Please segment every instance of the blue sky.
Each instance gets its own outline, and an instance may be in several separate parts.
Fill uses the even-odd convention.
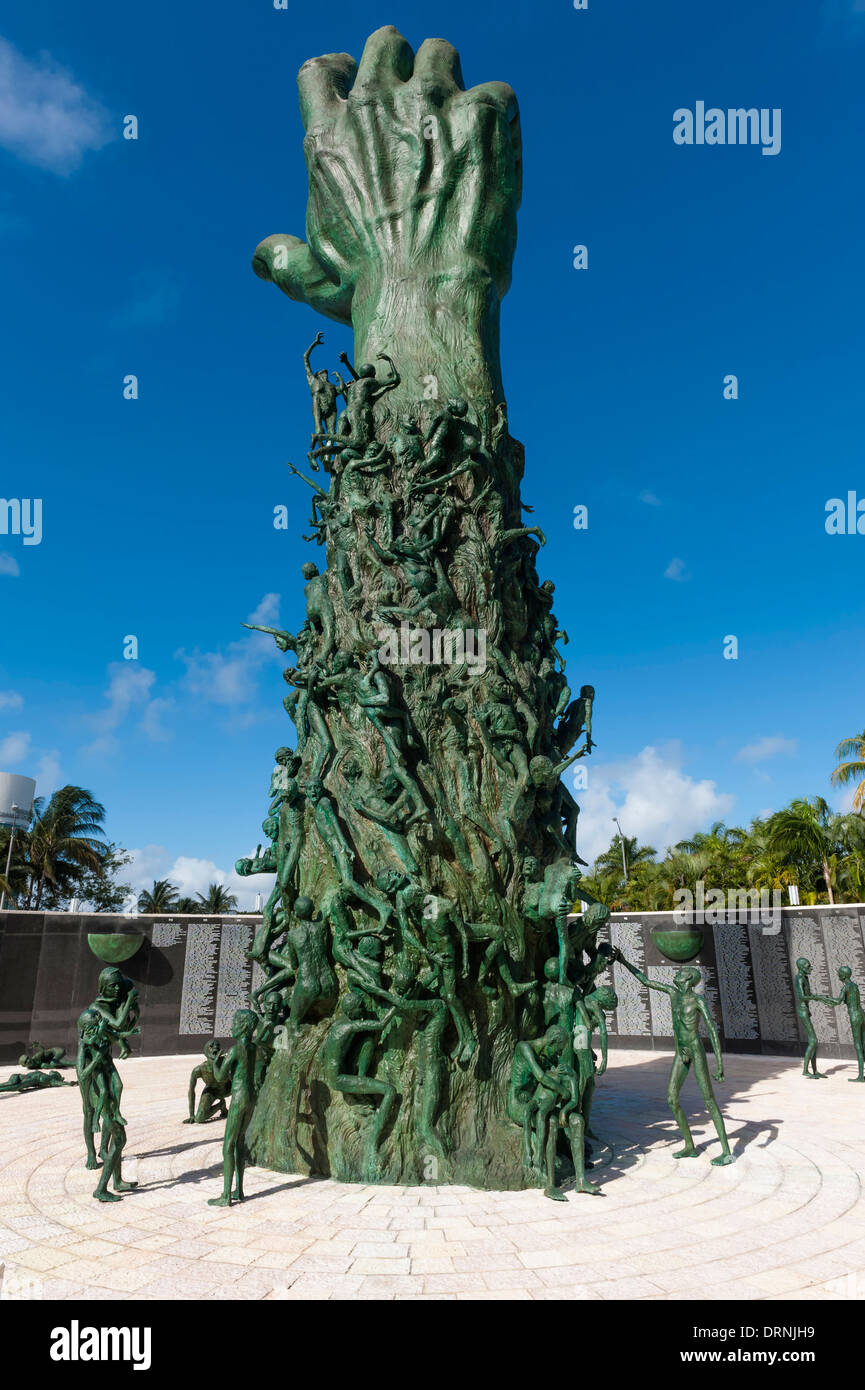
[[[299,623],[308,493],[284,468],[303,453],[310,417],[300,355],[321,325],[333,365],[350,336],[255,279],[248,263],[258,240],[278,230],[302,235],[306,192],[294,74],[306,57],[341,49],[359,56],[368,31],[394,22],[416,48],[429,33],[457,44],[466,81],[509,80],[521,101],[526,175],[513,287],[503,308],[503,365],[512,431],[527,444],[524,494],[549,538],[539,568],[557,583],[556,613],[569,634],[570,683],[596,685],[596,750],[582,794],[581,849],[587,857],[608,842],[612,817],[658,847],[718,817],[737,823],[800,794],[828,794],[835,743],[863,728],[863,536],[827,536],[826,501],[865,489],[862,456],[864,290],[862,269],[865,1],[734,0],[713,9],[639,0],[523,3],[346,3],[275,11],[271,0],[148,1],[146,6],[5,0],[0,35],[0,230],[4,339],[1,496],[43,499],[42,543],[0,534],[0,769],[37,775],[41,792],[67,781],[88,785],[107,806],[109,835],[137,853],[135,882],[166,874],[197,890],[257,843],[274,748],[290,738],[277,653],[239,625],[253,613]],[[673,111],[696,105],[782,109],[782,151],[767,158],[758,147],[674,145]],[[273,529],[273,507],[290,506],[290,531]],[[123,376],[139,377],[139,400],[122,399]],[[122,139],[122,119],[138,116],[139,140]],[[574,245],[588,245],[588,270],[572,268]],[[138,637],[139,661],[123,661],[125,636]],[[723,660],[723,637],[738,637],[738,661]],[[723,378],[737,375],[739,399],[723,400]],[[572,526],[577,504],[588,506],[588,530]]]

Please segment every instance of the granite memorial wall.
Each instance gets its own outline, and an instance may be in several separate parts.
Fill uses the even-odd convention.
[[[700,924],[704,945],[692,963],[701,969],[705,995],[726,1052],[799,1056],[805,1046],[796,1014],[793,987],[797,958],[803,956],[812,961],[811,992],[838,997],[840,986],[837,969],[846,964],[852,968],[853,977],[865,989],[865,907],[855,906],[779,908],[771,921],[762,921],[758,912],[718,913],[721,920]],[[614,964],[611,979],[619,998],[619,1008],[610,1015],[610,1046],[667,1050],[671,1045],[671,1016],[668,996],[642,986],[622,965]],[[680,966],[670,963],[658,949],[652,933],[674,926],[673,913],[614,914],[603,935],[650,978],[669,982]],[[822,1057],[855,1058],[846,1008],[813,1004],[811,1013]]]
[[[223,916],[123,916],[0,912],[0,1063],[15,1062],[30,1039],[76,1048],[76,1017],[95,995],[97,976],[106,964],[92,952],[88,935],[127,934],[139,939],[137,950],[118,967],[136,983],[141,995],[141,1036],[131,1040],[133,1054],[198,1053],[209,1037],[228,1038],[233,1010],[245,1004],[262,977],[246,956],[259,918],[256,914]],[[705,993],[727,1052],[797,1055],[802,1049],[792,987],[796,958],[804,954],[813,962],[812,992],[837,994],[839,965],[849,964],[859,985],[865,986],[865,907],[858,906],[784,908],[777,922],[764,925],[754,913],[704,926],[704,945],[694,962],[702,969]],[[671,1040],[670,1002],[662,993],[644,988],[621,965],[613,965],[613,983],[619,997],[619,1008],[610,1015],[610,1046],[669,1049]],[[615,914],[603,935],[652,978],[670,980],[678,967],[660,955],[652,931],[673,925],[673,913]],[[854,1056],[846,1009],[814,1005],[812,1015],[824,1058]]]
[[[46,1044],[65,1044],[71,1055],[77,1045],[76,1019],[95,996],[98,976],[107,963],[96,955],[88,942],[89,935],[128,935],[140,942],[134,953],[117,967],[137,984],[141,1005],[141,1035],[129,1040],[133,1054],[199,1053],[207,1039],[229,1037],[233,1011],[247,1002],[249,993],[263,978],[246,956],[260,917],[256,914],[221,916],[125,916],[0,912],[0,1063],[14,1062],[32,1037]]]

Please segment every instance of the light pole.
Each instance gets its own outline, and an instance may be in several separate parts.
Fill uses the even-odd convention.
[[[620,843],[622,852],[623,868],[625,884],[628,882],[628,873],[625,846],[625,840],[618,818],[614,816],[612,819],[617,826],[620,839]]]
[[[12,851],[14,843],[16,823],[16,814],[19,808],[13,801],[11,808],[11,820],[12,820],[5,872],[5,878],[7,882],[11,864]],[[0,911],[2,911],[5,905],[6,893],[5,888],[0,893]]]

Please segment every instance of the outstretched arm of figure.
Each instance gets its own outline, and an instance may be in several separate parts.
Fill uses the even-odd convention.
[[[675,988],[658,981],[654,981],[627,960],[617,951],[614,957],[617,960],[646,987],[660,991],[672,996],[676,993]]]
[[[354,673],[337,673],[336,675],[326,676],[316,676],[315,681],[315,690],[321,690],[326,687],[343,688],[350,685]]]
[[[716,1064],[715,1081],[724,1081],[723,1057],[717,1028],[703,996],[697,996],[699,1010],[705,1022],[710,1042],[715,1056]]]
[[[366,534],[375,552],[381,560],[389,564],[397,561],[397,556],[391,552],[382,548],[369,528],[366,528]]]
[[[424,492],[433,488],[436,488],[471,469],[474,461],[469,459],[458,467],[445,475],[441,475],[427,481],[422,481],[415,484],[412,488],[412,492]]]
[[[345,441],[329,439],[318,447],[307,452],[307,457],[314,470],[319,471],[314,460],[330,455],[332,460],[334,456],[345,451]],[[315,438],[324,438],[320,435]]]
[[[381,1031],[394,1017],[396,1013],[396,1008],[392,1006],[380,1020],[374,1020],[355,1024],[354,1032],[372,1032]]]
[[[377,358],[387,362],[391,369],[391,375],[380,383],[374,393],[374,398],[377,399],[400,384],[401,378],[397,369],[393,361],[386,353],[381,352],[377,354]]]
[[[381,987],[373,985],[366,985],[366,992],[379,998],[389,1003],[393,1006],[392,1012],[417,1011],[427,1011],[437,1007],[438,1000],[411,1000],[400,997]]]
[[[553,770],[554,774],[559,776],[575,761],[583,755],[585,749],[583,749],[561,761],[557,765]]]
[[[358,381],[358,375],[348,357],[347,353],[343,352],[339,354],[339,359],[345,366],[354,381]]]
[[[364,817],[394,832],[399,832],[402,827],[401,822],[397,816],[387,816],[382,813],[364,805],[359,798],[350,798],[352,806]]]
[[[364,478],[375,476],[389,469],[391,462],[389,456],[380,461],[359,459],[350,463],[344,471],[342,477],[344,486],[346,476],[353,471],[360,473]],[[369,509],[379,510],[379,504],[368,498],[363,498]]]
[[[323,334],[319,332],[313,342],[304,354],[304,362],[308,386],[312,389],[314,382],[314,377],[311,370],[310,359],[312,350],[323,342]]]
[[[358,939],[367,936],[374,936],[383,937],[386,932],[379,927],[367,925],[359,929],[347,930],[340,933],[340,939],[345,940],[349,940]]]
[[[547,543],[545,534],[540,527],[534,526],[532,527],[524,527],[514,528],[504,532],[499,538],[499,545],[502,547],[519,538],[529,536],[533,536],[537,537],[542,547]]]
[[[282,643],[280,650],[296,650],[296,639],[294,635],[288,631],[280,630],[270,626],[254,624],[244,622],[240,624],[248,629],[265,633],[273,636],[278,646]]]
[[[287,462],[287,466],[292,473],[300,478],[304,481],[316,492],[323,496],[327,496],[326,490],[321,487],[295,467],[291,462]]]
[[[434,521],[438,512],[444,504],[446,500],[445,496],[440,496],[436,500],[433,506],[427,511],[425,515],[415,528],[415,534],[418,535],[428,528]],[[443,481],[439,478],[438,482]]]

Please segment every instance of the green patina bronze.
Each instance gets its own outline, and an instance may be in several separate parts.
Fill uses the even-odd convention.
[[[838,998],[831,998],[826,1001],[835,1006],[846,1005],[850,1027],[858,1065],[858,1076],[848,1079],[852,1082],[865,1083],[865,1015],[863,1011],[859,986],[852,979],[852,969],[848,966],[841,966],[837,973],[842,986]]]
[[[112,1057],[112,1046],[119,1045],[121,1058],[129,1055],[127,1038],[138,1033],[138,993],[132,982],[114,967],[108,967],[99,974],[97,999],[79,1016],[76,1068],[84,1115],[84,1134],[88,1169],[103,1168],[93,1196],[104,1203],[120,1200],[119,1194],[133,1189],[137,1183],[123,1181],[121,1167],[126,1140],[126,1122],[120,1111],[122,1082]],[[101,1131],[100,1155],[97,1160],[94,1136]]]
[[[235,1011],[232,1026],[232,1043],[227,1053],[214,1063],[213,1074],[216,1085],[230,1087],[230,1102],[223,1143],[223,1193],[218,1197],[210,1199],[208,1205],[227,1206],[244,1198],[243,1179],[247,1158],[246,1135],[256,1102],[256,1067],[258,1050],[255,1039],[259,1026],[259,1021],[255,1013],[246,1008]]]
[[[715,1166],[724,1166],[734,1162],[722,1116],[713,1092],[705,1049],[700,1034],[700,1019],[705,1023],[716,1061],[715,1080],[722,1083],[725,1079],[720,1041],[716,1027],[704,998],[696,993],[695,987],[702,980],[699,968],[684,965],[676,974],[672,985],[651,979],[630,963],[617,950],[612,953],[645,987],[665,993],[670,998],[675,1055],[668,1085],[667,1100],[685,1142],[684,1148],[673,1155],[677,1159],[696,1157],[698,1153],[680,1101],[682,1087],[692,1066],[699,1090],[721,1144],[721,1154],[710,1161]]]
[[[219,1041],[213,1040],[204,1045],[204,1061],[195,1066],[190,1075],[188,1090],[188,1117],[182,1122],[201,1124],[206,1123],[215,1118],[226,1119],[228,1112],[225,1100],[229,1090],[229,1083],[225,1081],[217,1081],[216,1070],[225,1060]],[[199,1080],[202,1084],[202,1090],[196,1107],[196,1090]]]
[[[58,1071],[37,1071],[23,1073],[14,1073],[4,1082],[0,1085],[0,1092],[13,1092],[17,1093],[68,1085],[75,1085],[75,1082],[66,1082]]]
[[[270,847],[238,862],[238,873],[277,872],[251,952],[265,973],[252,1001],[261,1013],[248,1062],[246,1034],[234,1046],[238,1134],[245,1128],[253,1162],[278,1170],[388,1183],[454,1182],[499,1189],[539,1184],[556,1197],[569,1167],[586,1193],[583,1156],[595,1074],[591,1030],[600,1029],[606,1064],[605,993],[595,985],[611,958],[596,942],[608,911],[581,890],[576,840],[578,807],[561,778],[571,762],[591,752],[594,688],[585,684],[573,699],[560,646],[568,640],[553,612],[554,586],[535,569],[544,532],[523,522],[523,447],[510,433],[499,358],[499,306],[510,284],[521,182],[520,120],[513,91],[498,81],[464,89],[457,52],[442,39],[426,40],[416,54],[390,26],[370,36],[359,65],[343,53],[311,60],[298,75],[309,185],[305,243],[287,234],[268,237],[256,250],[253,269],[285,294],[354,329],[354,351],[329,368],[320,332],[302,356],[313,412],[306,471],[289,466],[311,493],[308,541],[324,547],[326,566],[302,566],[306,617],[298,631],[261,627],[291,659],[284,704],[296,730],[296,747],[278,749],[263,829]],[[589,905],[578,923],[567,921],[576,898]]]
[[[825,1079],[825,1075],[817,1071],[817,1053],[818,1041],[810,1013],[811,1006],[814,1002],[832,1006],[836,1001],[830,997],[812,994],[810,985],[811,962],[806,958],[799,958],[796,963],[797,972],[794,978],[794,993],[796,1004],[796,1013],[806,1037],[806,1045],[803,1064],[803,1075],[808,1079]]]
[[[88,933],[88,946],[99,960],[109,964],[120,964],[131,958],[139,949],[144,938],[139,933]]]
[[[652,928],[651,932],[653,941],[661,953],[669,960],[682,963],[692,960],[698,955],[704,945],[704,935],[701,930],[692,928],[669,929],[665,928]]]
[[[71,1067],[75,1064],[66,1056],[66,1050],[64,1046],[46,1046],[33,1039],[28,1045],[27,1050],[19,1058],[19,1065],[29,1070],[33,1071],[45,1068]]]

